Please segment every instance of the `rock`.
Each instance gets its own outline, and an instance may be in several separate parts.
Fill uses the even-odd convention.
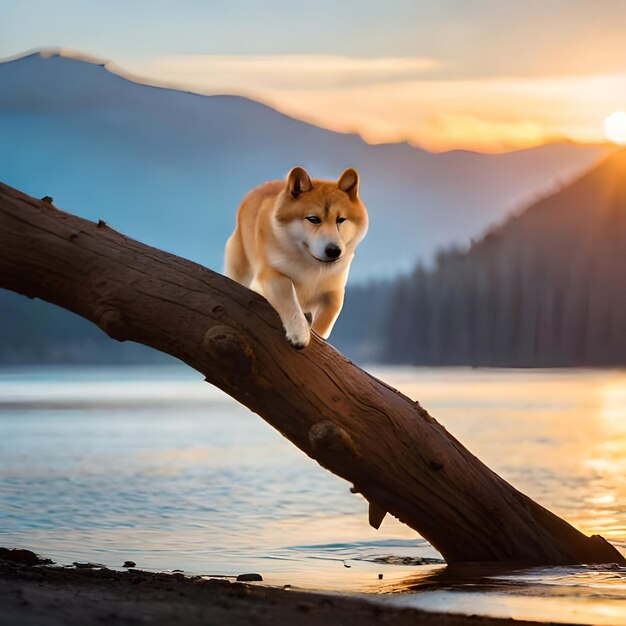
[[[237,576],[236,581],[241,582],[245,582],[264,581],[261,575],[257,573],[247,573],[245,574],[241,574]]]
[[[107,569],[105,565],[101,564],[97,564],[89,562],[73,562],[74,567],[78,569]]]
[[[136,563],[134,561],[128,560],[124,562],[123,567],[128,568],[132,568],[136,567]]]
[[[42,559],[30,550],[15,548],[10,549],[2,547],[0,547],[0,559],[7,561],[28,565],[49,564],[54,563],[49,559]]]

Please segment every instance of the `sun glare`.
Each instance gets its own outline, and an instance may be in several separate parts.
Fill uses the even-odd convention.
[[[622,145],[626,145],[626,111],[616,111],[606,117],[604,125],[605,127],[605,135],[608,140],[616,144]]]

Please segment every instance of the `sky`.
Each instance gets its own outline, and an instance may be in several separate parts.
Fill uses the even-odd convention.
[[[408,0],[284,1],[116,0],[0,0],[0,57],[6,58],[37,48],[64,48],[111,61],[116,71],[202,93],[230,93],[250,96],[286,113],[342,132],[357,132],[372,143],[406,141],[432,150],[469,149],[496,153],[564,139],[582,142],[604,141],[604,118],[626,106],[626,0]]]

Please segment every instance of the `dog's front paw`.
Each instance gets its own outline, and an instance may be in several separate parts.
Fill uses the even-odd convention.
[[[293,319],[290,324],[285,325],[286,336],[288,341],[297,349],[301,349],[307,346],[310,340],[310,330],[306,317],[302,316]]]

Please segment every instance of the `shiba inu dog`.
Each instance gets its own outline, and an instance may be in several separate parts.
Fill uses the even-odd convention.
[[[238,211],[237,227],[227,243],[225,253],[225,271],[226,275],[264,296],[279,314],[289,342],[297,348],[304,348],[310,341],[310,320],[313,331],[327,339],[343,305],[345,285],[356,247],[366,234],[368,226],[367,212],[358,194],[359,176],[355,169],[346,169],[337,181],[312,180],[303,168],[295,167],[289,172],[286,181],[272,181],[255,188],[246,195]]]

